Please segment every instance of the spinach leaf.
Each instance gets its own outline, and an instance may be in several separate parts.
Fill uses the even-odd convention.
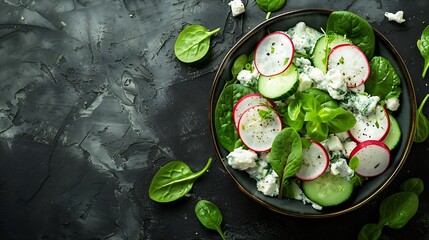
[[[246,54],[242,54],[235,60],[233,65],[231,69],[231,72],[234,80],[236,80],[238,75],[241,70],[243,70],[248,62],[247,60],[247,56]]]
[[[271,165],[273,169],[277,174],[279,178],[279,193],[278,197],[282,199],[282,192],[284,183],[287,181],[287,178],[294,176],[295,173],[298,172],[301,167],[302,161],[302,146],[301,139],[299,135],[294,129],[290,128],[285,128],[279,133],[278,133],[273,142],[270,154],[268,156],[268,161]]]
[[[314,88],[310,88],[308,89],[303,92],[307,93],[315,98],[321,105],[323,107],[337,108],[338,107],[338,103],[327,93],[321,90]]]
[[[379,238],[383,227],[387,226],[393,229],[398,229],[404,227],[408,222],[417,212],[419,204],[418,194],[420,194],[424,187],[422,179],[413,178],[404,182],[401,186],[401,192],[394,193],[383,200],[379,208],[380,217],[377,224],[370,223],[365,225],[360,231],[358,237],[359,240],[375,240]]]
[[[299,112],[297,118],[294,120],[292,120],[288,114],[283,115],[283,121],[289,126],[295,130],[298,131],[302,129],[304,124],[304,116],[303,112]]]
[[[231,152],[237,147],[242,145],[233,121],[232,114],[233,107],[236,102],[242,97],[247,94],[253,93],[253,90],[249,88],[239,84],[232,84],[226,86],[221,93],[219,97],[218,101],[216,105],[214,117],[215,131],[219,141],[222,146],[230,152]]]
[[[370,95],[375,96],[379,96],[381,100],[388,99],[392,97],[397,97],[401,94],[401,90],[398,86],[400,85],[401,81],[396,71],[389,61],[383,57],[379,56],[376,56],[369,62],[371,71],[369,78],[365,82],[365,89]]]
[[[424,78],[429,67],[429,24],[423,31],[421,35],[421,37],[417,42],[417,46],[424,60],[424,65],[422,75],[423,79]]]
[[[414,138],[414,142],[420,143],[426,141],[426,140],[429,136],[429,122],[428,118],[424,115],[423,109],[426,103],[429,98],[429,94],[427,94],[423,101],[421,103],[417,111],[416,128]]]
[[[340,35],[345,35],[349,39],[364,52],[368,59],[370,59],[373,57],[375,48],[375,36],[373,30],[371,26],[367,21],[356,14],[348,11],[335,11],[330,14],[327,21],[326,32],[332,32],[336,33]]]
[[[306,123],[306,130],[311,139],[318,142],[322,142],[324,140],[328,137],[328,125],[324,123],[315,121],[311,121]]]
[[[339,107],[337,108],[329,108],[328,107],[321,109],[318,113],[318,114],[322,120],[322,122],[327,123],[329,131],[333,133],[337,133],[344,132],[352,128],[356,123],[356,119],[352,113],[344,109]]]
[[[176,57],[181,61],[187,63],[195,62],[199,60],[205,56],[208,51],[210,47],[210,37],[216,33],[221,29],[219,28],[212,31],[209,31],[204,27],[200,25],[190,25],[180,32],[177,39],[175,43],[174,50]]]
[[[195,213],[200,222],[207,228],[212,230],[216,230],[219,233],[223,240],[225,240],[225,237],[223,232],[221,228],[221,225],[223,218],[221,213],[217,206],[211,202],[206,200],[201,200],[196,204],[195,209]]]
[[[191,190],[196,179],[206,172],[212,162],[212,158],[209,158],[207,163],[205,167],[201,170],[195,173],[190,170],[189,166],[185,163],[181,161],[175,161],[171,162],[160,168],[158,172],[155,175],[150,185],[149,190],[149,195],[151,199],[157,202],[170,202],[178,199],[182,197],[186,194]]]
[[[403,191],[413,192],[417,195],[419,196],[423,191],[424,190],[424,186],[423,181],[419,178],[412,178],[410,179],[409,179],[400,185],[400,189]]]
[[[398,192],[384,199],[380,206],[379,213],[380,211],[380,222],[384,225],[394,229],[398,229],[403,227],[415,214],[418,208],[419,202],[418,196],[413,192]]]
[[[282,8],[285,4],[286,0],[256,0],[256,2],[258,6],[262,11],[267,12],[271,12],[276,11]]]

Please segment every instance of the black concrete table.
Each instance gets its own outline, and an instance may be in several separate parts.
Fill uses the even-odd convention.
[[[265,13],[261,12],[253,0],[245,0],[246,14],[232,18],[227,0],[174,0],[168,1],[138,0],[116,0],[34,1],[5,0],[0,3],[0,239],[219,239],[216,232],[205,229],[194,216],[194,207],[199,199],[207,199],[217,204],[224,216],[223,228],[228,239],[355,239],[360,229],[365,223],[378,221],[378,205],[384,197],[398,190],[398,185],[410,177],[421,177],[429,189],[429,142],[414,145],[406,163],[397,177],[382,194],[363,207],[350,213],[331,219],[302,219],[280,215],[270,211],[256,203],[239,191],[228,177],[218,161],[214,162],[208,173],[199,179],[188,196],[174,203],[158,204],[148,198],[148,188],[153,175],[163,165],[175,159],[184,161],[194,170],[200,169],[209,157],[215,157],[210,137],[208,118],[209,93],[217,67],[229,49],[240,37],[265,19]],[[285,7],[272,15],[303,8],[323,8],[353,11],[366,19],[392,42],[404,59],[413,79],[418,103],[429,93],[429,78],[421,79],[423,62],[415,43],[428,23],[429,1],[337,0],[288,0]],[[210,29],[221,27],[221,31],[213,38],[211,61],[199,66],[180,63],[174,56],[173,47],[178,34],[187,24],[201,24]],[[419,211],[405,228],[398,230],[384,229],[382,239],[429,239],[429,197],[427,189],[420,197]],[[402,24],[387,22],[383,13],[404,10],[406,22]]]

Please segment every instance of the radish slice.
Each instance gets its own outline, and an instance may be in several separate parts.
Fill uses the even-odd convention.
[[[348,88],[353,88],[357,87],[361,85],[366,81],[370,74],[370,69],[368,61],[364,53],[360,49],[360,48],[352,44],[340,44],[332,49],[328,57],[328,69],[336,69],[340,70],[343,80],[346,84]]]
[[[389,131],[390,126],[390,122],[389,115],[386,109],[382,105],[377,105],[374,112],[369,115],[365,116],[360,116],[356,117],[357,122],[354,127],[349,130],[350,135],[354,140],[358,142],[362,142],[368,140],[377,140],[382,141],[387,135]]]
[[[350,154],[350,159],[355,156],[359,159],[359,166],[355,170],[356,173],[362,176],[366,177],[370,177],[378,175],[385,171],[389,165],[390,161],[390,151],[388,147],[383,142],[379,141],[371,140],[359,143]]]
[[[280,132],[282,128],[282,124],[280,116],[275,112],[269,110],[266,106],[262,105],[258,105],[248,108],[242,115],[239,121],[238,131],[240,138],[245,145],[250,149],[256,152],[263,152],[267,151],[271,149],[272,143],[276,135]],[[262,116],[265,112],[268,116],[262,117]]]
[[[257,71],[262,75],[267,77],[272,76],[279,74],[283,72],[289,67],[292,62],[294,55],[294,45],[292,41],[288,35],[283,32],[278,31],[270,34],[264,37],[258,44],[255,50],[255,56],[254,60]]]
[[[232,112],[233,118],[236,128],[238,128],[238,125],[240,117],[241,117],[245,110],[249,109],[251,107],[259,105],[267,105],[273,108],[275,107],[275,104],[271,101],[265,98],[260,94],[256,93],[251,93],[253,94],[248,94],[239,99],[235,105]]]
[[[324,146],[317,142],[312,141],[311,145],[309,147],[302,150],[302,165],[299,171],[294,175],[299,179],[305,181],[314,180],[325,172],[329,164],[329,156],[327,151]]]

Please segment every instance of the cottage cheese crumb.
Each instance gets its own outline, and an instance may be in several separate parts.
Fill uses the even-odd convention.
[[[389,21],[394,21],[400,24],[406,21],[405,20],[403,17],[404,13],[403,11],[397,11],[395,14],[387,12],[385,12],[385,16],[388,20]]]
[[[257,189],[265,195],[270,196],[274,196],[278,195],[278,177],[277,175],[274,171],[272,172],[259,181],[257,183]]]
[[[228,4],[231,8],[231,9],[233,17],[235,17],[245,12],[245,8],[243,2],[242,4],[241,0],[233,0]]]
[[[400,105],[398,97],[392,97],[394,98],[390,98],[386,100],[386,106],[389,110],[393,111],[397,111]]]
[[[253,151],[249,150],[246,150],[241,147],[240,147],[229,153],[227,157],[228,163],[232,168],[241,170],[245,170],[256,166],[256,161],[258,158],[257,154]]]

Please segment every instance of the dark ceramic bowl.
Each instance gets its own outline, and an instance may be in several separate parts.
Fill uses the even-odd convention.
[[[239,189],[252,199],[266,207],[282,214],[300,217],[309,217],[316,218],[337,216],[354,210],[360,207],[369,201],[382,191],[394,178],[404,164],[412,144],[415,127],[416,106],[415,93],[409,73],[402,59],[389,41],[378,31],[374,29],[376,40],[376,50],[375,54],[387,58],[392,64],[402,80],[401,86],[403,91],[400,97],[401,108],[395,114],[402,131],[402,135],[399,146],[392,151],[392,157],[390,165],[384,173],[378,176],[365,181],[363,186],[356,188],[351,198],[339,206],[331,207],[327,207],[320,211],[313,209],[310,204],[305,205],[300,201],[289,199],[279,199],[275,197],[268,197],[259,192],[256,187],[256,183],[246,172],[233,169],[227,164],[226,158],[228,151],[221,146],[215,133],[214,126],[214,113],[217,100],[227,80],[232,78],[230,70],[234,61],[239,55],[244,53],[248,54],[253,50],[260,39],[269,32],[273,32],[277,30],[286,30],[301,21],[305,22],[307,25],[316,29],[325,28],[327,19],[329,15],[332,11],[319,9],[306,9],[285,13],[272,18],[258,25],[237,42],[227,54],[220,65],[214,80],[211,92],[209,116],[213,143],[219,159],[227,172]]]

